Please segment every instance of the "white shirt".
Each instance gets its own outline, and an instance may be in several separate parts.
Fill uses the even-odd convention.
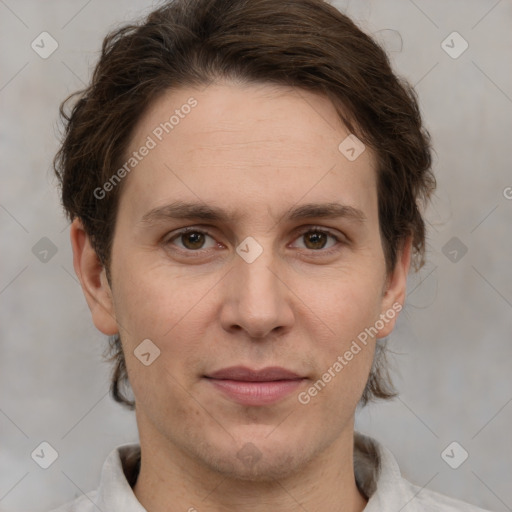
[[[447,512],[485,512],[483,509],[415,485],[402,478],[398,465],[392,453],[372,438],[355,433],[354,456],[354,464],[355,476],[358,487],[368,500],[364,512]],[[110,453],[103,466],[100,484],[98,489],[56,509],[52,512],[147,512],[134,495],[132,488],[138,475],[140,460],[140,446],[136,444],[127,444],[117,448]]]

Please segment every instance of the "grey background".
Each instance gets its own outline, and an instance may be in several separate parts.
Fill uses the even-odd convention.
[[[404,475],[412,482],[495,511],[512,510],[512,402],[512,273],[510,269],[512,240],[512,188],[510,145],[512,117],[512,2],[508,0],[356,1],[335,3],[386,46],[397,71],[416,85],[427,125],[433,136],[438,191],[429,212],[428,263],[418,275],[411,275],[406,308],[391,340],[395,380],[401,394],[394,402],[369,406],[358,415],[357,428],[380,439],[396,455]],[[73,269],[67,224],[61,212],[50,163],[58,144],[57,108],[65,96],[86,84],[106,31],[151,9],[151,1],[70,1],[0,0],[0,144],[1,150],[0,229],[3,244],[0,259],[0,510],[44,511],[97,486],[104,458],[115,446],[138,439],[134,417],[108,397],[109,366],[100,359],[107,341],[93,326]],[[48,59],[42,59],[31,49],[31,42],[43,31],[50,32],[60,46]],[[44,440],[57,449],[59,457],[49,469],[41,469],[29,455]],[[468,450],[469,458],[457,469],[450,468],[439,455],[454,440]],[[455,30],[470,44],[468,50],[455,60],[440,45]],[[45,264],[31,250],[44,236],[51,240],[57,251]],[[460,259],[462,243],[468,250]]]

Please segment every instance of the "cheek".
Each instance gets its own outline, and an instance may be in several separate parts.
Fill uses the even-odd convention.
[[[125,331],[125,337],[141,337],[160,339],[168,336],[184,322],[190,324],[197,316],[196,310],[200,309],[202,298],[213,283],[213,278],[206,278],[194,280],[182,278],[178,272],[163,268],[161,263],[155,265],[154,260],[150,255],[139,255],[138,259],[120,261],[118,267],[118,285],[114,290],[116,315],[119,321],[121,329]]]
[[[315,355],[318,359],[318,375],[301,397],[303,403],[314,404],[319,407],[319,416],[326,412],[329,421],[339,424],[347,420],[348,416],[354,412],[365,387],[370,372],[374,357],[376,341],[371,330],[379,316],[379,305],[374,294],[356,287],[348,294],[332,294],[328,309],[324,317],[329,327],[329,337],[323,338],[322,346],[317,345]]]
[[[309,294],[311,306],[320,320],[321,330],[326,334],[315,338],[319,349],[318,354],[321,358],[322,364],[320,371],[324,371],[325,380],[339,383],[343,382],[344,393],[353,387],[356,394],[364,384],[365,379],[371,367],[375,346],[375,324],[379,318],[381,303],[381,292],[380,283],[376,278],[366,279],[353,275],[341,280],[337,283],[333,282],[326,288],[325,293],[313,297]]]
[[[115,305],[130,381],[135,392],[144,394],[146,389],[181,389],[201,373],[200,365],[205,353],[204,341],[209,335],[208,325],[205,319],[212,317],[211,294],[205,293],[212,288],[218,280],[218,276],[203,276],[196,279],[182,279],[180,275],[139,257],[136,261],[121,261],[118,266],[118,285],[114,290]],[[133,353],[146,338],[152,341],[159,355],[150,366],[145,366]],[[120,276],[129,276],[122,280]]]
[[[355,337],[364,329],[373,325],[379,316],[382,300],[382,279],[378,279],[376,275],[363,276],[355,272],[351,272],[337,279],[326,280],[323,287],[318,287],[316,292],[312,294],[311,288],[306,295],[307,289],[303,292],[307,298],[307,303],[329,329],[330,335],[344,340]]]

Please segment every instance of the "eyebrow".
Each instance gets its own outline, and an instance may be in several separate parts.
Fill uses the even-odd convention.
[[[145,224],[151,224],[172,219],[191,220],[203,220],[221,222],[227,222],[238,219],[245,218],[248,212],[228,211],[203,203],[190,203],[179,201],[152,209],[143,216],[140,223]],[[309,203],[294,207],[289,210],[282,216],[280,220],[286,219],[291,221],[312,218],[334,219],[339,218],[346,218],[353,221],[362,222],[366,221],[366,215],[360,210],[351,206],[332,202],[328,203]]]

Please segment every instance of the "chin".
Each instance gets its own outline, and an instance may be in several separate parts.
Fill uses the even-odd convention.
[[[274,427],[262,429],[255,433],[254,426],[251,426],[252,435],[227,436],[222,442],[205,442],[200,446],[194,445],[195,456],[203,465],[207,465],[212,470],[227,478],[243,481],[275,483],[275,480],[283,479],[298,472],[320,452],[326,447],[320,442],[317,447],[304,442],[306,436],[297,439],[284,429],[278,436]]]
[[[258,448],[256,444],[248,442],[237,452],[226,454],[209,454],[207,462],[213,470],[225,477],[236,480],[251,482],[257,482],[275,484],[276,480],[283,479],[297,472],[307,461],[301,458],[305,455],[296,453],[297,447],[289,447],[289,450],[281,448],[279,452],[272,450],[270,451]]]

